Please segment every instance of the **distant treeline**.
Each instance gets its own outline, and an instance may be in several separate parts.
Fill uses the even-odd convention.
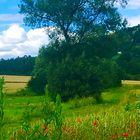
[[[31,75],[31,73],[32,73],[35,62],[35,57],[27,56],[26,55],[22,57],[13,58],[5,60],[3,59],[0,60],[0,75]]]

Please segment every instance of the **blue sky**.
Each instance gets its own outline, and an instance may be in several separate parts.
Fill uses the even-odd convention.
[[[20,56],[27,55],[32,55],[34,56],[38,54],[38,51],[41,46],[45,43],[46,44],[48,44],[49,40],[48,36],[47,36],[43,30],[44,29],[34,29],[34,30],[24,26],[23,19],[23,15],[20,15],[19,12],[18,4],[20,3],[20,0],[0,0],[0,58],[7,58]],[[121,8],[119,8],[119,10],[122,16],[128,20],[128,26],[134,26],[140,24],[140,0],[129,0],[128,4],[125,9]]]
[[[23,15],[22,17],[19,13],[19,9],[18,5],[20,2],[20,0],[0,0],[0,31],[4,30],[7,27],[11,24],[15,23],[19,24],[23,24]]]

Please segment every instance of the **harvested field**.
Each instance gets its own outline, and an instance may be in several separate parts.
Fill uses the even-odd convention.
[[[6,93],[13,93],[26,87],[28,82],[31,78],[30,76],[19,76],[5,75],[0,75],[0,77],[4,77],[5,81],[5,89],[4,89]]]
[[[122,80],[122,84],[127,85],[140,85],[140,81],[128,80]]]
[[[15,83],[13,82],[18,83],[27,83],[31,78],[31,76],[21,76],[7,75],[0,75],[0,77],[4,77],[6,83]]]

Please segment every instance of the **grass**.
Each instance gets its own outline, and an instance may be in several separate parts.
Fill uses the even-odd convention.
[[[102,93],[103,103],[97,104],[94,98],[90,97],[81,99],[77,98],[71,100],[65,103],[62,103],[62,113],[63,121],[62,130],[62,134],[61,138],[65,140],[69,140],[73,139],[80,140],[90,139],[97,140],[118,140],[131,139],[129,140],[136,139],[140,139],[140,99],[140,85],[123,85],[122,87],[116,88],[112,88],[107,90]],[[44,96],[12,96],[6,95],[4,98],[4,113],[5,113],[4,117],[5,127],[6,131],[13,132],[21,129],[21,127],[26,108],[30,108],[31,112],[30,114],[32,126],[39,124],[39,125],[43,123],[42,118],[43,117],[42,112],[42,104],[44,101]],[[53,130],[52,126],[47,126],[50,128],[48,132],[49,134]]]
[[[123,87],[110,89],[105,92],[104,91],[102,95],[104,103],[100,104],[96,104],[95,100],[91,97],[80,99],[77,98],[69,101],[70,102],[64,103],[62,105],[63,109],[62,111],[64,116],[70,117],[72,116],[76,116],[74,117],[81,115],[83,116],[92,114],[94,112],[99,113],[97,112],[101,112],[105,110],[109,110],[109,109],[117,106],[122,107],[118,104],[125,104],[129,101],[133,100],[128,98],[134,93],[129,92],[132,90],[133,92],[134,88],[135,87],[123,86]],[[6,96],[5,99],[5,117],[12,123],[18,122],[18,120],[21,120],[22,118],[22,114],[24,111],[25,107],[29,102],[31,106],[34,107],[34,110],[32,114],[33,118],[37,118],[41,116],[41,111],[40,113],[41,107],[41,105],[44,99],[44,96],[22,96],[16,97],[10,96]],[[127,100],[126,98],[127,95]]]
[[[4,101],[5,111],[4,109],[6,124],[9,128],[10,126],[13,127],[13,125],[16,129],[16,127],[20,127],[22,119],[25,109],[25,108],[28,104],[29,103],[31,104],[29,105],[36,109],[32,112],[32,117],[35,118],[39,118],[37,117],[41,115],[42,114],[38,114],[40,109],[41,109],[41,104],[43,100],[43,97],[38,96],[28,97],[13,97],[7,96],[9,97],[5,97],[5,103]]]

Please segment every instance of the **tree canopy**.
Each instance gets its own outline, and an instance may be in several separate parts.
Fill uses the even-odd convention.
[[[40,94],[42,94],[45,88],[46,84],[49,92],[53,99],[57,94],[61,94],[63,101],[74,97],[77,95],[81,97],[86,96],[94,96],[99,102],[101,95],[101,91],[104,89],[115,86],[119,86],[121,84],[122,72],[118,64],[120,56],[118,53],[120,50],[120,45],[123,40],[119,41],[118,38],[119,34],[115,34],[121,31],[126,24],[126,20],[122,19],[118,11],[117,5],[125,6],[127,4],[127,0],[21,0],[20,6],[20,13],[24,14],[25,16],[24,20],[26,25],[30,26],[34,28],[42,27],[46,29],[55,29],[56,36],[55,40],[48,45],[41,48],[34,67],[33,76],[28,86]],[[58,37],[63,34],[64,40],[59,40]]]
[[[73,35],[80,39],[89,33],[93,32],[95,33],[100,29],[104,30],[104,32],[113,31],[117,29],[120,29],[126,22],[121,17],[117,10],[117,6],[118,2],[121,6],[124,6],[127,2],[127,0],[74,0],[21,0],[21,4],[19,5],[20,9],[20,13],[24,14],[25,16],[24,21],[27,25],[35,28],[38,27],[57,27],[57,31],[58,35],[60,33],[64,35],[66,41],[69,41],[72,37]]]

